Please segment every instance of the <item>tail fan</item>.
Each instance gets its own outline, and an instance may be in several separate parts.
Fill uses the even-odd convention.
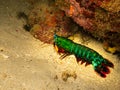
[[[106,62],[101,64],[103,65],[95,70],[101,77],[105,78],[107,73],[108,75],[110,72],[110,71],[109,67],[114,68],[114,67],[113,63],[107,60],[104,61]]]
[[[114,67],[113,63],[106,59],[105,58],[105,63],[104,64],[109,67],[114,68]]]

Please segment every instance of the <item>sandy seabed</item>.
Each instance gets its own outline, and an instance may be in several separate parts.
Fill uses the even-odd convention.
[[[102,78],[95,73],[91,65],[87,66],[78,64],[77,63],[74,56],[72,55],[68,56],[62,60],[58,57],[61,55],[57,54],[53,47],[53,45],[45,44],[36,39],[28,32],[23,29],[23,24],[24,26],[25,22],[26,21],[17,19],[17,13],[22,11],[27,12],[29,12],[29,5],[27,2],[23,2],[23,0],[1,0],[0,3],[0,90],[120,90],[120,63],[118,58],[114,55],[108,53],[103,50],[101,43],[99,43],[91,39],[90,39],[88,43],[83,43],[86,45],[96,50],[97,51],[112,62],[114,63],[114,69],[111,69],[111,73],[105,78]],[[76,38],[76,40],[80,43],[81,39]],[[67,78],[67,74],[68,74],[72,77]]]

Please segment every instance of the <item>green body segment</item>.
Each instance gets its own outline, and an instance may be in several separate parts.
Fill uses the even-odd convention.
[[[75,43],[71,40],[68,39],[64,37],[59,36],[55,34],[54,37],[54,41],[57,46],[64,49],[66,51],[70,53],[70,54],[74,54],[77,58],[81,58],[85,60],[87,62],[91,63],[93,66],[95,70],[97,67],[101,67],[102,65],[102,63],[107,63],[103,57],[95,51],[85,46]]]

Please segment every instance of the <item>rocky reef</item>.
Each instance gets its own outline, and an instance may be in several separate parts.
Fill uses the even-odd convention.
[[[71,18],[66,16],[64,11],[59,9],[60,8],[56,7],[55,2],[52,0],[46,0],[42,1],[38,1],[31,6],[33,6],[28,16],[28,20],[27,24],[31,27],[30,32],[31,32],[33,36],[46,43],[53,43],[53,37],[54,33],[56,33],[62,36],[69,36],[73,34],[73,33],[77,31],[78,27],[79,26],[75,24]]]
[[[73,35],[76,31],[81,30],[79,27],[82,27],[84,31],[89,33],[95,38],[102,41],[105,50],[111,53],[120,52],[120,1],[118,0],[40,0],[42,1],[36,0],[27,0],[31,2],[33,7],[32,7],[28,16],[28,19],[27,24],[31,27],[30,31],[34,36],[35,37],[46,43],[52,43],[53,41],[53,37],[54,33],[58,33],[56,34],[63,36],[68,36]]]
[[[118,0],[56,0],[56,4],[61,10],[65,11],[65,12],[67,16],[72,18],[74,21],[75,22],[84,28],[84,30],[92,34],[94,37],[102,40],[104,44],[103,43],[105,50],[106,50],[112,53],[115,53],[116,51],[120,51],[120,18],[120,1]]]

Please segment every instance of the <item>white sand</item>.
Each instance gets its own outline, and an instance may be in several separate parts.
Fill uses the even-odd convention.
[[[105,79],[98,76],[94,71],[91,65],[90,65],[86,67],[83,65],[78,65],[75,60],[75,57],[72,55],[67,57],[62,60],[60,60],[59,56],[54,49],[52,45],[45,44],[34,38],[30,33],[25,31],[22,27],[25,23],[24,20],[18,20],[16,17],[17,12],[22,11],[28,12],[28,7],[29,5],[21,0],[1,0],[0,5],[0,90],[120,90],[120,61],[119,63],[117,57],[110,54],[104,51],[101,44],[92,40],[89,41],[88,46],[91,47],[97,51],[105,57],[114,63],[114,69],[111,69],[111,72]],[[70,73],[73,73],[73,77],[68,78],[66,82],[62,80],[62,74],[66,71]],[[73,78],[75,73],[76,76],[78,77],[75,79]]]

